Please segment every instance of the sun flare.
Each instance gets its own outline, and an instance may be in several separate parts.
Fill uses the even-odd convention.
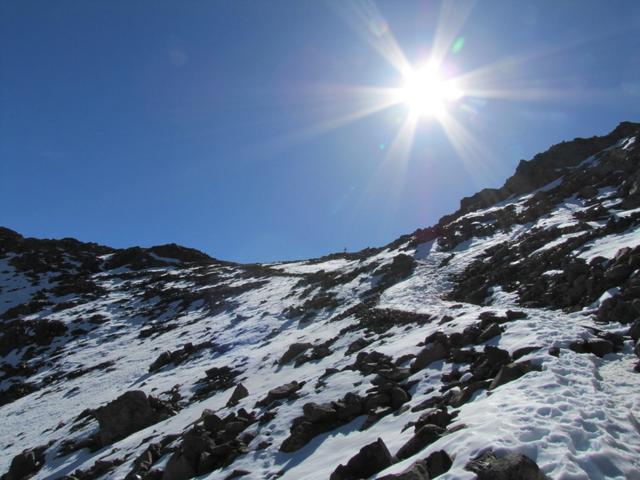
[[[398,100],[408,106],[412,115],[418,117],[441,117],[453,103],[462,98],[463,93],[454,80],[444,77],[437,67],[432,64],[428,64],[417,68],[410,68],[403,72],[403,85],[397,90]]]

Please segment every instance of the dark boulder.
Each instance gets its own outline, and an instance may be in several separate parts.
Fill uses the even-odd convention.
[[[226,476],[224,480],[230,480],[252,474],[249,471],[240,469],[235,469],[227,476]]]
[[[397,410],[403,405],[411,400],[411,396],[407,392],[407,391],[399,386],[393,386],[390,392],[391,398],[391,406],[393,410]]]
[[[605,323],[611,322],[630,323],[638,318],[638,313],[631,303],[623,300],[617,296],[606,299],[600,306],[597,315],[597,321]]]
[[[500,370],[489,386],[489,390],[494,389],[504,384],[515,380],[532,371],[540,371],[542,368],[528,361],[522,362],[514,362],[504,365]]]
[[[169,458],[162,477],[162,480],[187,480],[196,476],[197,472],[196,470],[185,456],[179,453],[175,453]]]
[[[292,381],[292,382],[277,387],[269,391],[265,397],[256,403],[256,407],[267,407],[276,401],[287,400],[291,400],[297,397],[297,391],[301,389],[304,386],[305,382]]]
[[[359,452],[348,461],[346,465],[339,465],[331,475],[329,480],[355,480],[369,477],[393,464],[394,460],[387,448],[382,439],[378,438],[378,440],[361,448]]]
[[[382,476],[377,480],[430,480],[430,476],[428,470],[428,468],[425,461],[417,461],[403,471],[399,473],[395,474],[390,474]]]
[[[422,450],[435,441],[444,433],[444,429],[436,425],[426,424],[418,429],[412,438],[400,448],[396,455],[400,459],[405,459],[410,457]]]
[[[437,341],[424,347],[418,354],[416,358],[410,367],[412,374],[423,369],[433,362],[447,358],[448,354],[448,345],[441,341]]]
[[[439,450],[431,453],[425,461],[427,465],[428,471],[431,478],[435,478],[447,472],[451,467],[453,462],[449,455],[443,450]]]
[[[484,329],[478,338],[478,341],[482,343],[488,341],[497,336],[502,334],[503,330],[498,323],[492,323]]]
[[[292,360],[297,356],[312,347],[312,343],[294,343],[289,346],[287,350],[278,361],[278,365],[283,365],[288,363]]]

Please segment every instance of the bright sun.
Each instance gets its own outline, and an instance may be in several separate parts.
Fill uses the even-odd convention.
[[[413,116],[420,117],[441,117],[452,103],[458,100],[463,96],[463,92],[459,89],[454,80],[444,78],[435,66],[428,64],[415,69],[412,68],[403,73],[404,81],[403,85],[398,91],[398,100],[408,106]]]

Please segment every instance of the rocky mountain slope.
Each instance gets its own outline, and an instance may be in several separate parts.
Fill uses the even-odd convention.
[[[564,142],[522,164],[500,189],[487,189],[462,201],[459,211],[386,246],[305,261],[246,265],[221,261],[175,244],[121,250],[74,240],[37,240],[0,228],[0,471],[5,479],[147,479],[178,480],[190,478],[313,479],[573,479],[640,479],[640,366],[640,179],[640,125],[626,122],[606,136]]]

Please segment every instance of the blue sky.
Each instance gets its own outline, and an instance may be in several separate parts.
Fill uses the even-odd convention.
[[[0,1],[0,224],[30,236],[79,238],[119,247],[175,242],[200,249],[219,258],[242,261],[263,261],[308,257],[384,244],[457,209],[460,198],[487,186],[500,186],[519,162],[562,140],[607,133],[623,120],[640,121],[640,1],[488,1],[443,5],[429,1],[332,2],[310,1]],[[449,114],[464,130],[466,137],[451,139],[446,125],[435,117],[418,121],[413,141],[399,149],[391,148],[409,109],[401,103],[350,122],[337,121],[373,104],[365,89],[401,86],[402,75],[376,47],[392,38],[411,65],[426,61],[442,31],[459,45],[447,44],[447,71],[469,75],[469,91],[476,89],[471,72],[486,72],[479,83],[492,86],[493,94],[471,93],[450,108]]]

